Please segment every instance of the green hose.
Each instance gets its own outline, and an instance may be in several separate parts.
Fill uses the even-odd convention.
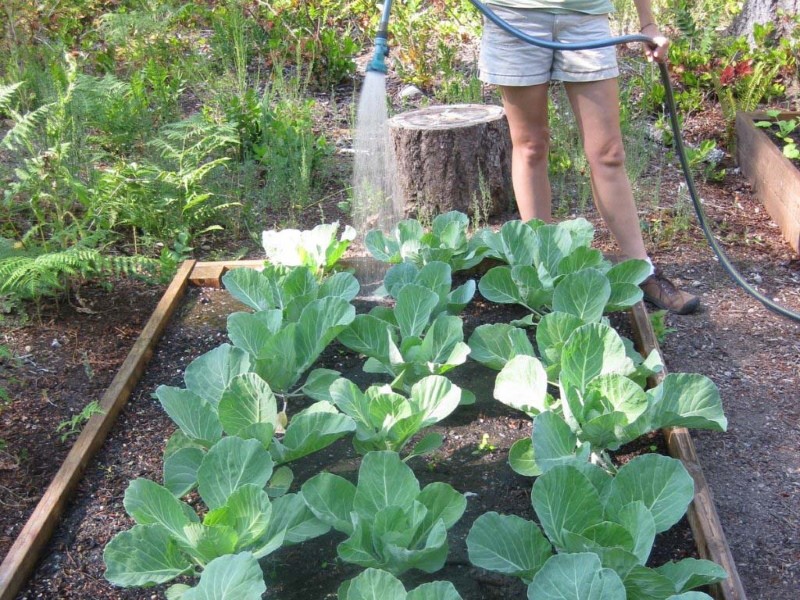
[[[668,109],[675,147],[700,226],[710,246],[724,269],[735,283],[770,310],[793,321],[800,322],[800,313],[794,312],[776,303],[759,292],[744,280],[713,236],[699,198],[686,154],[682,138],[669,74],[665,63],[658,63],[661,77],[665,90],[665,103]],[[637,34],[611,38],[603,38],[585,43],[576,43],[566,44],[537,39],[528,35],[504,21],[479,0],[469,0],[473,5],[489,20],[510,34],[525,42],[536,46],[554,50],[577,50],[592,49],[636,42],[644,43],[653,47],[657,46],[656,40],[641,34]]]

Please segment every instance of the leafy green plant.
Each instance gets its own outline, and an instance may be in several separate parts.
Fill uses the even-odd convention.
[[[338,409],[355,420],[356,428],[353,444],[357,451],[363,454],[375,450],[390,450],[399,453],[418,432],[442,420],[452,413],[461,402],[462,390],[443,376],[430,375],[412,385],[408,399],[392,391],[389,386],[370,386],[364,393],[352,382],[344,378],[339,378],[331,384],[327,394]],[[441,435],[433,433],[420,439],[407,458],[436,450],[442,443]]]
[[[338,591],[337,596],[338,600],[358,600],[371,597],[386,600],[462,600],[452,583],[445,581],[439,581],[423,584],[407,593],[401,581],[388,572],[373,568],[369,568],[356,577],[342,584]]]
[[[446,82],[451,81],[448,75],[456,68],[457,62],[452,50],[463,37],[476,36],[480,26],[480,18],[478,13],[464,2],[454,2],[446,4],[427,3],[422,0],[411,0],[394,6],[392,31],[396,47],[394,67],[402,80],[422,86],[432,86],[441,81],[442,74]]]
[[[371,4],[358,7],[358,3],[335,0],[328,2],[303,4],[299,7],[291,0],[278,0],[260,8],[260,18],[265,37],[264,44],[268,49],[273,63],[279,64],[296,59],[297,66],[308,70],[308,79],[319,87],[328,90],[355,72],[354,58],[360,50],[364,41],[371,38],[366,30],[364,21],[374,8]],[[293,44],[286,44],[287,39],[291,39]]]
[[[265,93],[262,99],[259,114],[259,140],[253,146],[253,158],[263,169],[270,209],[280,205],[287,205],[293,210],[303,209],[312,203],[317,181],[321,181],[325,159],[332,150],[324,135],[315,133],[313,114],[314,103],[312,99],[296,97],[291,91],[283,91],[280,84],[273,83],[273,90]]]
[[[352,419],[340,413],[329,402],[318,402],[292,416],[288,423],[284,413],[279,413],[275,396],[265,381],[253,372],[240,372],[246,359],[231,346],[223,346],[199,358],[202,367],[217,369],[208,373],[201,382],[207,386],[203,396],[198,391],[197,371],[186,369],[187,389],[161,385],[155,393],[165,411],[179,428],[169,440],[164,453],[164,485],[178,498],[191,491],[198,483],[199,468],[211,449],[228,436],[257,441],[271,456],[271,461],[279,466],[322,449],[355,429]],[[276,473],[277,481],[270,483],[275,495],[285,492],[292,479],[291,470],[285,468]],[[210,379],[226,367],[230,369],[228,382]],[[224,387],[217,401],[210,400],[212,391],[215,397],[221,383]]]
[[[315,227],[311,230],[303,231],[292,229],[287,229],[264,231],[262,235],[262,244],[269,262],[276,265],[293,266],[303,265],[309,268],[319,275],[332,270],[343,255],[356,236],[355,230],[349,226],[345,226],[343,231],[337,240],[339,222],[328,224],[322,224]]]
[[[201,574],[197,585],[193,588],[185,584],[174,584],[168,590],[168,600],[201,600],[211,598],[235,598],[239,600],[259,600],[263,595],[266,589],[261,568],[255,556],[249,552],[243,552],[233,555],[224,555],[214,559],[208,563]]]
[[[450,291],[450,269],[445,263],[431,262],[420,270],[408,263],[397,265],[388,271],[384,281],[384,288],[397,299],[394,308],[377,306],[367,314],[356,316],[351,324],[340,333],[338,340],[345,346],[368,357],[364,367],[367,372],[387,374],[392,377],[391,387],[408,392],[417,381],[429,375],[441,375],[466,361],[470,349],[463,341],[463,321],[458,317],[447,314],[447,310],[460,311],[472,297],[469,288]],[[462,403],[474,402],[474,395],[462,390]]]
[[[788,159],[800,159],[800,151],[795,140],[792,135],[800,124],[800,119],[796,118],[780,118],[780,111],[776,110],[767,110],[767,116],[772,120],[766,120],[756,121],[754,125],[761,128],[768,129],[783,143],[782,152]]]
[[[248,566],[286,544],[301,542],[324,534],[330,527],[319,522],[306,508],[301,494],[288,494],[271,501],[265,487],[273,474],[273,463],[267,450],[257,441],[231,436],[219,441],[204,456],[197,470],[200,496],[208,510],[201,520],[193,507],[176,498],[168,488],[146,479],[135,479],[125,491],[124,507],[137,524],[131,529],[117,534],[105,547],[106,579],[117,585],[127,587],[144,587],[167,582],[181,575],[198,575],[198,569],[205,571],[197,591],[189,591],[182,585],[174,591],[183,593],[183,598],[204,597],[201,592],[219,579],[222,564]],[[254,589],[264,589],[256,580],[254,569],[248,567],[246,578]],[[213,561],[236,553],[221,563]],[[233,571],[242,577],[238,568]]]
[[[712,83],[722,110],[727,122],[726,138],[730,143],[734,138],[736,113],[741,112],[749,112],[754,110],[763,99],[770,96],[776,79],[782,68],[781,63],[773,64],[764,61],[756,63],[752,59],[736,63],[721,71],[712,75]]]
[[[365,238],[365,246],[372,256],[378,260],[394,264],[406,261],[421,267],[432,261],[443,262],[449,264],[453,272],[470,269],[480,263],[487,251],[480,237],[468,237],[469,218],[456,210],[434,217],[430,232],[425,232],[419,221],[412,219],[400,221],[389,237],[379,230],[369,231]]]
[[[658,310],[650,313],[649,318],[651,326],[659,344],[664,344],[668,335],[677,331],[677,329],[669,326],[668,325],[666,320],[668,311],[664,310]]]
[[[413,471],[393,452],[368,452],[361,461],[357,486],[339,476],[328,473],[319,473],[302,485],[302,495],[308,507],[319,520],[349,537],[338,545],[337,551],[340,559],[362,566],[383,569],[396,576],[414,568],[430,573],[439,570],[444,564],[448,551],[447,532],[461,517],[466,507],[466,498],[446,483],[431,483],[421,490]]]
[[[337,273],[319,282],[312,270],[306,267],[278,268],[267,264],[262,272],[249,269],[235,269],[223,275],[223,283],[232,296],[254,310],[254,313],[236,312],[228,316],[228,334],[234,345],[246,353],[253,370],[261,375],[274,391],[286,400],[298,391],[292,389],[321,353],[355,318],[355,308],[349,303],[359,291],[359,284],[350,273]]]
[[[508,326],[485,325],[478,328],[470,341],[474,358],[491,367],[502,365],[495,384],[494,397],[508,406],[521,410],[534,417],[532,437],[515,442],[508,457],[512,468],[523,474],[538,475],[550,464],[584,463],[591,457],[611,469],[611,461],[606,453],[649,432],[666,427],[680,426],[725,431],[727,423],[722,410],[718,389],[711,380],[699,374],[668,374],[657,387],[644,391],[643,386],[648,375],[661,369],[659,357],[655,352],[645,361],[611,327],[598,323],[583,324],[573,316],[560,313],[549,313],[537,329],[537,341],[543,360],[534,357],[532,347],[525,337]],[[560,391],[560,399],[556,400],[548,392],[548,381],[555,378]]]
[[[62,251],[46,251],[40,247],[28,249],[0,237],[0,291],[21,300],[38,299],[44,296],[55,295],[65,290],[72,283],[97,277],[126,275],[133,276],[146,276],[157,272],[160,263],[155,260],[139,256],[109,256],[90,248],[73,247]]]
[[[184,120],[164,126],[150,144],[166,162],[164,167],[155,165],[151,167],[153,188],[160,189],[166,206],[176,206],[180,215],[180,229],[189,229],[201,233],[221,229],[217,223],[207,225],[223,211],[234,206],[212,194],[205,185],[211,173],[224,167],[230,161],[230,157],[224,155],[226,151],[237,146],[239,140],[231,125],[216,122],[202,114],[197,114]]]
[[[477,519],[466,538],[470,561],[479,567],[518,577],[529,584],[527,598],[557,597],[578,600],[624,600],[628,598],[646,598],[654,600],[702,599],[710,596],[688,590],[726,579],[726,571],[711,561],[687,559],[653,568],[645,567],[656,534],[667,530],[683,516],[694,492],[693,480],[680,461],[659,455],[644,455],[628,461],[613,478],[596,466],[587,463],[580,466],[555,464],[535,481],[531,497],[541,527],[517,516],[504,516],[490,511]]]
[[[649,274],[650,266],[643,260],[628,260],[613,266],[604,259],[600,251],[589,247],[594,231],[592,226],[582,218],[553,225],[534,220],[529,222],[509,221],[497,232],[482,230],[479,234],[490,249],[487,255],[509,264],[490,269],[480,280],[479,290],[486,299],[494,302],[521,304],[533,314],[524,321],[531,325],[534,315],[539,316],[549,310],[570,313],[587,322],[599,321],[604,312],[624,310],[642,299],[642,292],[638,286]]]
[[[387,270],[382,286],[374,292],[378,296],[387,295],[398,301],[405,285],[413,285],[426,288],[437,296],[437,303],[432,307],[430,318],[436,317],[443,312],[454,315],[462,311],[473,298],[476,287],[474,280],[469,280],[452,290],[452,268],[446,263],[432,260],[420,268],[413,264],[406,262],[392,266]]]
[[[723,154],[717,147],[716,141],[711,140],[703,140],[695,149],[686,145],[685,149],[689,165],[692,170],[699,174],[707,181],[721,181],[724,177],[726,170],[718,167],[719,159]]]
[[[3,376],[4,384],[7,384],[12,378],[7,377],[6,368],[8,364],[15,364],[18,360],[17,358],[7,345],[3,344],[0,344],[0,372]],[[10,396],[8,391],[4,385],[0,385],[0,412],[2,412],[3,407],[10,402]]]
[[[478,444],[475,451],[473,451],[474,456],[475,455],[485,454],[490,453],[496,450],[496,446],[490,443],[488,434],[482,433],[481,440]]]

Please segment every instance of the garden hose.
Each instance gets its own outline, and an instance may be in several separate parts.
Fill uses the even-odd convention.
[[[698,195],[682,139],[673,92],[666,63],[658,63],[663,85],[665,89],[665,103],[668,110],[676,153],[679,159],[699,223],[708,243],[724,269],[735,283],[770,310],[789,319],[800,322],[800,314],[778,304],[748,284],[731,262],[713,235]],[[561,43],[538,39],[528,35],[504,21],[479,0],[469,0],[473,5],[489,20],[510,34],[527,43],[540,47],[555,50],[575,50],[594,49],[636,42],[648,44],[652,47],[658,46],[654,39],[642,34],[634,34],[609,38],[604,38],[584,43]]]

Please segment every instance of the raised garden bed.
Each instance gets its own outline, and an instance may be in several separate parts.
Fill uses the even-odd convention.
[[[754,187],[757,195],[774,221],[779,225],[784,237],[795,252],[800,253],[800,172],[795,164],[785,156],[782,151],[763,130],[755,126],[755,121],[771,120],[766,113],[738,113],[736,118],[737,150],[738,162],[743,173]],[[800,116],[800,112],[782,112],[777,119],[788,120]]]
[[[448,459],[437,464],[436,460],[427,463],[431,473],[427,476],[415,469],[421,481],[442,479],[441,475],[465,485],[468,479],[476,487],[479,500],[473,504],[479,504],[480,512],[491,510],[507,511],[519,514],[520,510],[530,512],[530,500],[525,491],[529,483],[509,472],[507,476],[499,475],[499,486],[496,471],[505,462],[503,442],[497,441],[505,437],[509,442],[525,435],[519,431],[530,424],[498,403],[489,401],[464,408],[447,425],[450,439],[445,449],[448,453]],[[708,488],[694,454],[694,447],[686,430],[674,429],[665,433],[672,454],[682,459],[695,483],[695,498],[689,514],[689,520],[694,530],[700,556],[707,557],[724,566],[729,574],[729,578],[712,590],[717,598],[745,598],[720,526]],[[13,580],[0,589],[11,598],[11,585],[18,586],[35,560],[36,551],[42,547],[41,538],[47,536],[46,532],[35,535],[37,542],[28,545],[28,550],[22,550],[15,545],[18,568],[13,570]],[[642,350],[647,351],[656,348],[652,331],[642,304],[632,310],[631,326]],[[195,266],[189,278],[206,285],[217,283],[226,269],[240,264],[200,264]],[[352,451],[346,446],[332,451],[319,460],[330,468],[354,472]],[[473,376],[469,383],[482,398],[491,396],[491,371]],[[304,564],[309,561],[301,546],[285,555],[281,553],[277,558],[278,562],[269,561],[274,569],[290,567],[291,556],[296,555]],[[492,313],[491,319],[509,317],[496,309],[484,306],[476,313],[472,313],[473,327],[484,322],[487,309]],[[495,587],[499,597],[516,596],[520,591],[501,581],[489,584]],[[468,564],[464,558],[456,555],[454,564],[448,563],[448,571],[466,571]],[[318,550],[319,560],[324,560],[325,549],[332,552],[331,559],[335,554],[327,538],[321,539]],[[178,296],[187,278],[186,265],[182,272],[183,282],[172,287],[173,296]],[[471,437],[464,443],[453,441],[465,436],[456,432],[460,427],[469,429]],[[337,565],[337,574],[354,575],[355,571],[344,569]],[[303,473],[302,481],[321,466],[316,460],[311,472]],[[493,485],[480,488],[480,480],[488,478]],[[43,521],[52,524],[53,517],[48,512]],[[95,427],[94,431],[105,434],[107,427]],[[462,573],[465,580],[473,579],[474,574]],[[86,447],[94,449],[96,442],[87,442]],[[293,584],[302,586],[309,582],[302,580]],[[125,597],[139,597],[129,592],[125,592]],[[122,386],[130,393],[131,383]],[[334,590],[315,589],[326,594]],[[457,578],[454,574],[447,572],[447,578]],[[487,470],[493,471],[493,475],[481,474]],[[84,466],[88,460],[88,456],[81,461]],[[163,324],[168,320],[168,315],[164,315]],[[480,389],[480,379],[486,389]],[[467,593],[466,598],[478,597]],[[481,437],[478,433],[486,433],[486,438]],[[473,477],[466,477],[465,473],[472,473]],[[147,474],[153,479],[159,475]],[[327,357],[335,362],[340,359]],[[295,597],[310,597],[302,594]],[[314,597],[329,597],[323,594]],[[313,589],[301,587],[309,592]],[[470,506],[473,511],[478,507]],[[20,553],[24,558],[19,561]],[[129,382],[134,378],[125,378]],[[353,379],[358,380],[353,372]]]

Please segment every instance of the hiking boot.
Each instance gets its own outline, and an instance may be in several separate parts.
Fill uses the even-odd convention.
[[[659,269],[655,268],[654,273],[643,282],[640,286],[644,293],[644,299],[658,307],[667,310],[672,313],[683,315],[694,312],[699,307],[699,298],[696,296],[677,288],[670,280],[663,276]]]

